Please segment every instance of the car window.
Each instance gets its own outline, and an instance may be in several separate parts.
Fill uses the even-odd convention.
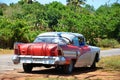
[[[73,45],[78,46],[84,46],[85,44],[85,42],[84,37],[74,37],[72,43],[73,41]]]
[[[74,37],[72,43],[73,41],[73,45],[78,46],[79,46],[79,44],[78,37]]]
[[[63,45],[67,43],[66,42],[64,39],[60,38],[56,38],[52,40],[52,43],[55,43]]]
[[[64,44],[68,44],[69,42],[70,41],[65,38],[59,37],[38,37],[33,41],[36,42],[42,42],[51,43]]]
[[[84,46],[85,44],[84,38],[82,37],[78,37],[79,45],[80,46]]]

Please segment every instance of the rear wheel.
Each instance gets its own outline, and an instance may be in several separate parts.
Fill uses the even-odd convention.
[[[63,66],[64,72],[68,74],[72,73],[74,66],[74,62],[72,60],[69,65],[65,65]]]
[[[24,64],[23,62],[23,68],[24,72],[28,73],[32,71],[33,67],[32,64]]]

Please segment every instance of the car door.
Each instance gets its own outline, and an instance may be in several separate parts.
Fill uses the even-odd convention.
[[[77,60],[76,65],[76,67],[80,67],[87,66],[89,64],[90,56],[90,52],[89,54],[90,50],[89,45],[88,47],[85,43],[85,41],[84,37],[78,37],[78,41],[79,45],[80,55]]]
[[[78,36],[79,44],[79,45],[82,50],[82,54],[84,57],[84,58],[86,65],[89,64],[90,56],[90,50],[89,46],[87,46],[85,42],[85,38],[82,36],[83,37]]]
[[[90,50],[89,46],[85,45],[84,45],[80,47],[82,50],[82,55],[84,58],[85,64],[88,65],[90,61]]]

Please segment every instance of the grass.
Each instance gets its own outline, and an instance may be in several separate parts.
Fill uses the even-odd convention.
[[[114,48],[108,48],[100,47],[100,50],[109,50]]]
[[[116,45],[114,48],[108,47],[100,47],[101,50],[107,50],[116,48],[120,48],[120,44]]]
[[[13,50],[9,49],[0,49],[0,54],[13,54],[15,52]]]
[[[120,48],[120,44],[119,44],[115,46],[117,47],[115,48]]]
[[[114,56],[110,57],[107,57],[101,58],[100,62],[96,65],[103,68],[103,70],[112,71],[120,71],[120,56]]]

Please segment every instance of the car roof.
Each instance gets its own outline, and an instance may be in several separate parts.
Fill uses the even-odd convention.
[[[73,38],[77,36],[78,37],[84,37],[82,34],[69,32],[44,32],[46,33],[42,33],[37,36],[38,37],[46,37],[44,36],[48,37],[50,36],[53,37],[65,37],[71,40],[71,42]]]

